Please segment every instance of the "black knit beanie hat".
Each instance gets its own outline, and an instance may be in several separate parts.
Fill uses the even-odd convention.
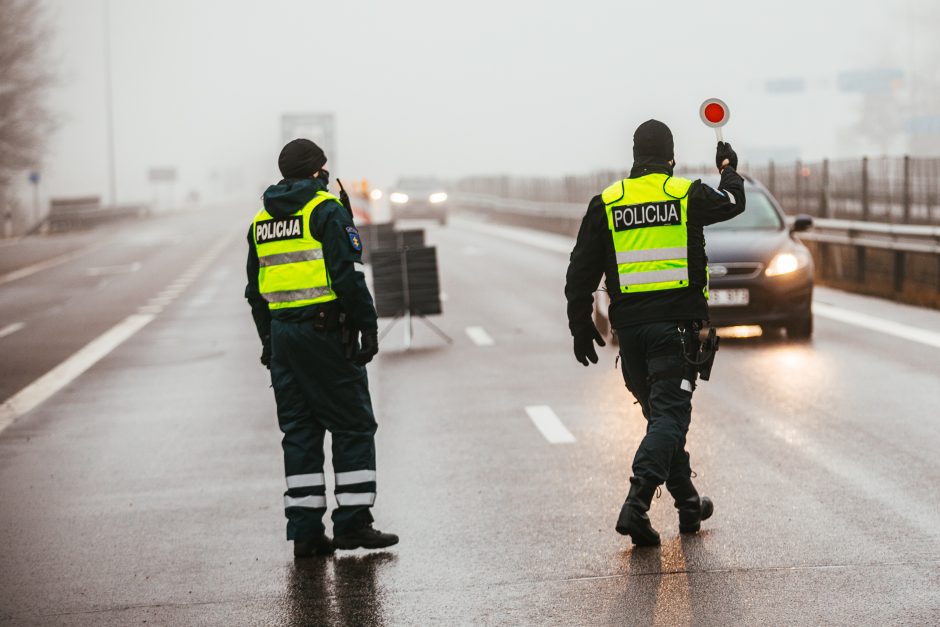
[[[291,141],[285,145],[279,155],[278,164],[282,176],[286,179],[297,179],[308,178],[324,166],[327,159],[322,149],[310,140],[300,138]]]
[[[651,119],[641,124],[634,133],[634,144],[633,148],[634,160],[643,157],[661,159],[664,163],[674,159],[674,144],[672,134],[668,126],[657,120]]]

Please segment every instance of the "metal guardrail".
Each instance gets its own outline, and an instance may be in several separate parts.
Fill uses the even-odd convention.
[[[810,241],[880,249],[894,251],[940,255],[940,226],[905,225],[836,219],[814,219],[814,230],[800,233],[800,239]]]

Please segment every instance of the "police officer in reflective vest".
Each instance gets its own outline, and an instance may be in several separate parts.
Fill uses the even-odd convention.
[[[691,400],[695,382],[694,372],[686,358],[689,346],[697,346],[698,331],[708,318],[707,299],[708,284],[703,226],[731,219],[745,210],[744,179],[736,172],[737,156],[728,143],[719,142],[715,161],[721,175],[718,190],[701,183],[672,176],[675,165],[672,134],[664,123],[651,119],[638,127],[634,135],[634,164],[629,178],[615,183],[591,200],[570,257],[566,284],[567,310],[576,359],[585,366],[598,360],[594,344],[605,345],[593,322],[593,293],[603,275],[610,298],[609,318],[619,340],[622,372],[627,386],[639,403],[648,426],[634,458],[628,495],[614,528],[637,545],[659,545],[660,539],[647,514],[657,487],[665,482],[678,510],[680,531],[694,533],[713,512],[712,500],[700,496],[693,484],[686,438],[691,418]]]
[[[295,557],[330,553],[335,549],[380,548],[398,543],[397,536],[375,530],[370,510],[376,498],[375,423],[365,367],[378,351],[376,312],[362,273],[355,270],[354,264],[361,261],[362,244],[350,213],[327,189],[326,156],[316,144],[303,138],[289,142],[280,153],[279,167],[284,179],[264,191],[263,208],[256,214],[249,232],[246,294],[263,347],[261,362],[270,369],[282,439],[287,489],[284,496],[288,540],[293,540]],[[324,432],[331,431],[337,509],[332,514],[334,539],[327,538],[322,520],[327,507],[324,470]]]

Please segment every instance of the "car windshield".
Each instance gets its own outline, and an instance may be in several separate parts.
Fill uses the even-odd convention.
[[[783,228],[780,216],[765,193],[754,189],[746,189],[746,210],[735,218],[708,226],[705,230],[754,230],[758,229],[777,230]]]

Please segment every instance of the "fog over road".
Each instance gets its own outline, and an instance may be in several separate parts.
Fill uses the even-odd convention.
[[[428,241],[438,247],[445,315],[433,321],[455,339],[449,346],[417,322],[415,346],[402,351],[400,325],[388,335],[369,371],[379,426],[377,526],[401,535],[401,543],[384,553],[342,552],[331,558],[295,561],[283,534],[283,468],[273,393],[243,292],[247,229],[253,210],[228,208],[172,214],[61,237],[28,238],[0,246],[0,447],[0,625],[260,624],[932,624],[940,619],[940,366],[935,345],[940,314],[820,288],[814,341],[796,344],[772,338],[723,341],[711,381],[698,385],[689,445],[700,491],[714,499],[716,511],[698,535],[681,537],[669,494],[654,501],[650,517],[664,538],[661,549],[635,549],[612,529],[627,489],[631,457],[646,426],[615,365],[615,351],[603,349],[600,364],[585,369],[572,358],[563,293],[567,239],[456,219],[447,228],[429,227]],[[887,322],[884,332],[861,327],[852,313]]]

